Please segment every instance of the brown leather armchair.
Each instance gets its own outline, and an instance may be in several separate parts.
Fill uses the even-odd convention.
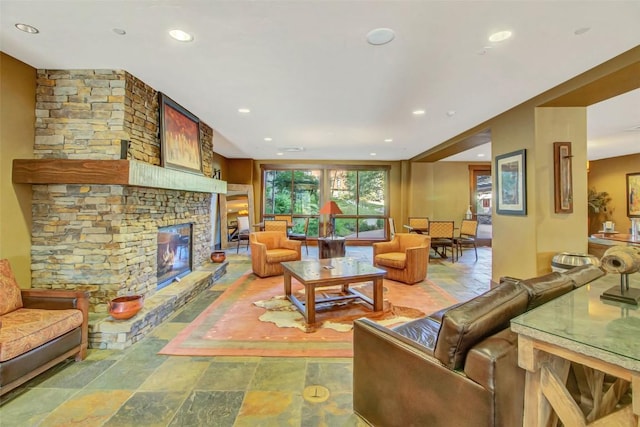
[[[252,268],[254,273],[261,277],[265,277],[283,274],[283,268],[280,262],[291,261],[296,261],[301,259],[301,242],[288,239],[284,231],[264,231],[250,233],[249,238],[251,249]]]
[[[354,323],[353,409],[371,425],[390,427],[428,426],[433,427],[467,426],[482,427],[521,426],[523,417],[525,372],[518,365],[517,335],[509,329],[511,318],[604,275],[603,271],[592,265],[575,268],[565,273],[554,273],[526,280],[508,279],[489,291],[470,300],[390,329],[384,327],[368,319],[358,319]]]
[[[393,239],[388,242],[378,242],[373,244],[373,255],[374,265],[387,271],[386,278],[402,282],[408,284],[414,284],[425,279],[427,272],[427,268],[429,259],[430,237],[422,234],[408,233],[396,233]]]

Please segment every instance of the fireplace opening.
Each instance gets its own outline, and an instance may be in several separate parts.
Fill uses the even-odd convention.
[[[192,271],[192,223],[163,227],[159,228],[157,240],[157,289],[161,289],[178,280]]]

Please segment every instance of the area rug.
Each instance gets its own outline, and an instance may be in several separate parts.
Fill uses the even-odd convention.
[[[283,275],[261,279],[248,271],[229,286],[218,298],[161,350],[159,354],[197,356],[348,357],[352,357],[352,323],[355,318],[368,317],[374,321],[388,326],[422,316],[457,302],[453,297],[434,284],[410,286],[384,279],[384,311],[373,313],[366,304],[353,303],[329,309],[319,309],[316,316],[317,321],[311,329],[305,327],[303,318],[283,296]],[[304,291],[304,287],[292,279],[292,291],[301,295]],[[371,283],[357,284],[364,294],[370,292]],[[322,289],[324,293],[340,292],[340,287]]]

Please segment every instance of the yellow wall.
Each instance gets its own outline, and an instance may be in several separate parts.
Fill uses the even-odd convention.
[[[609,205],[612,211],[610,219],[603,217],[594,221],[589,231],[593,233],[600,229],[602,220],[610,220],[615,222],[617,230],[625,233],[629,232],[631,222],[626,215],[627,210],[626,193],[626,173],[640,173],[640,154],[629,155],[593,161],[590,162],[590,171],[588,174],[588,187],[599,192],[606,191],[612,199]],[[640,137],[638,143],[640,145]]]
[[[469,205],[470,196],[469,163],[463,162],[437,162],[435,163],[414,163],[411,170],[412,196],[409,201],[409,216],[427,216],[431,220],[454,220],[458,227],[465,214]],[[483,163],[470,163],[474,165]]]
[[[20,287],[27,288],[31,287],[31,185],[23,184],[13,184],[11,178],[12,160],[16,158],[33,158],[35,111],[36,70],[12,57],[0,52],[0,201],[0,258],[8,258]]]
[[[570,252],[587,253],[587,180],[586,167],[587,153],[586,135],[587,125],[585,107],[574,107],[572,108],[536,108],[536,125],[535,176],[537,189],[530,199],[533,203],[537,231],[537,275],[549,272],[553,256],[559,252]],[[573,195],[573,213],[555,213],[554,160],[554,149],[553,145],[555,141],[564,142],[571,142]]]

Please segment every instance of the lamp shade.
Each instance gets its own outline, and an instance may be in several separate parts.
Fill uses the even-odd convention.
[[[328,214],[332,215],[337,214],[342,214],[342,212],[338,205],[333,201],[329,201],[324,204],[322,208],[320,209],[319,214]]]

